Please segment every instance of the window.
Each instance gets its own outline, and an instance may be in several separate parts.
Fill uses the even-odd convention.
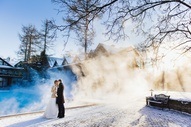
[[[0,65],[3,65],[3,61],[1,59],[0,61]]]
[[[4,86],[3,85],[3,78],[0,77],[0,87]]]
[[[3,62],[4,65],[9,66],[6,62]]]
[[[0,87],[3,87],[8,86],[8,83],[7,80],[8,82],[7,78],[4,78],[0,77]]]

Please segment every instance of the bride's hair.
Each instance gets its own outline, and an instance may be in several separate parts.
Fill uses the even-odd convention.
[[[55,80],[54,83],[58,82],[58,80]]]

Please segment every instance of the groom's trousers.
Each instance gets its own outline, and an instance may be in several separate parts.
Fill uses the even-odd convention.
[[[58,104],[59,113],[58,114],[58,118],[63,118],[65,115],[65,108],[63,102],[62,104]]]

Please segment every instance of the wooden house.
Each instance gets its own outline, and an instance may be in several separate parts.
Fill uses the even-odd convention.
[[[99,43],[95,50],[91,51],[90,52],[88,55],[89,58],[93,58],[99,56],[108,56],[117,52],[119,50],[113,46],[106,45],[101,43]]]
[[[131,46],[123,48],[117,48],[111,45],[110,47],[110,45],[106,45],[101,43],[99,43],[95,50],[90,51],[90,53],[88,55],[89,58],[95,58],[100,56],[113,57],[117,58],[122,56],[123,57],[127,60],[123,60],[126,61],[128,61],[129,67],[132,68],[143,68],[143,62],[142,57],[139,52],[135,47]]]
[[[15,67],[10,64],[6,61],[4,59],[0,58],[0,88],[5,87],[7,87],[21,79],[22,79],[23,75],[23,71],[24,69],[20,67]]]
[[[48,64],[49,68],[58,67],[60,67],[70,64],[70,63],[66,57],[62,58],[51,57],[47,57],[48,61]]]

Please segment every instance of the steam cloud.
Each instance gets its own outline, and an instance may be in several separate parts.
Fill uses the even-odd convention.
[[[76,65],[72,66],[73,71],[77,76],[78,80],[76,84],[74,85],[75,78],[74,75],[60,71],[49,72],[51,78],[43,83],[38,82],[35,86],[23,88],[13,88],[6,92],[0,92],[0,105],[1,109],[0,111],[0,115],[12,114],[22,112],[29,112],[33,111],[44,110],[50,97],[50,89],[55,79],[63,79],[65,86],[65,94],[66,98],[71,98],[75,101],[72,102],[84,101],[103,102],[128,102],[128,100],[136,100],[144,97],[150,94],[150,89],[158,90],[177,91],[191,91],[191,73],[190,64],[185,64],[176,68],[169,70],[156,70],[154,69],[150,70],[142,67],[142,63],[140,58],[136,52],[124,50],[112,55],[98,55],[98,56],[84,61]],[[36,79],[37,81],[40,79]]]
[[[134,100],[145,97],[145,95],[150,95],[150,89],[168,91],[191,91],[191,84],[190,86],[191,78],[191,70],[188,64],[186,65],[177,67],[170,70],[155,70],[154,68],[150,69],[142,67],[142,63],[140,57],[133,51],[125,51],[125,50],[112,55],[101,55],[83,62],[77,66],[73,66],[73,70],[78,76],[78,81],[76,87],[73,91],[75,101],[76,100],[91,100],[89,99],[98,100],[102,100],[105,102],[127,101],[129,98],[130,100],[134,99]],[[139,67],[138,69],[136,63],[138,63]]]
[[[90,99],[107,101],[108,102],[117,101],[121,100],[122,101],[130,99],[135,99],[144,95],[149,91],[149,89],[150,83],[146,80],[147,72],[142,70],[138,68],[137,67],[136,61],[138,61],[141,67],[141,63],[139,58],[136,53],[137,52],[131,51],[127,51],[125,50],[120,52],[113,55],[104,55],[106,56],[101,55],[83,62],[79,65],[73,67],[73,71],[78,75],[78,82],[76,86],[77,86],[73,92],[75,101],[76,100],[90,100]],[[132,57],[127,57],[130,56]]]
[[[43,80],[38,78],[40,77],[36,77],[36,84],[33,86],[27,85],[27,87],[24,87],[14,86],[9,90],[4,90],[0,91],[0,108],[1,106],[0,112],[0,116],[11,114],[21,113],[25,112],[40,111],[45,109],[48,102],[51,96],[51,92],[50,91],[52,86],[55,79],[62,79],[65,86],[65,94],[66,98],[70,98],[72,97],[71,92],[75,79],[74,75],[67,71],[63,73],[63,71],[50,71],[52,72],[48,72],[50,76],[50,79],[47,79],[42,82],[41,81]]]

